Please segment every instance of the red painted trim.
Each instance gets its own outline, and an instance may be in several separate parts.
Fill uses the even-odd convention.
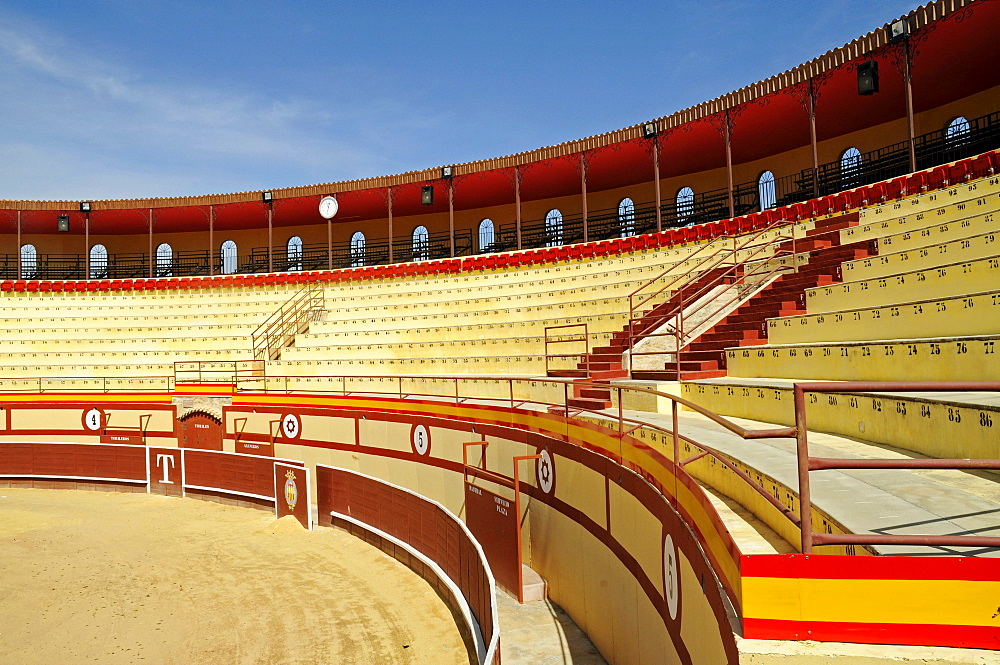
[[[996,650],[1000,648],[1000,631],[994,626],[859,623],[791,621],[767,619],[744,618],[745,638],[756,639],[806,640],[861,643],[927,646],[953,646]],[[862,557],[867,561],[876,557]]]
[[[743,577],[817,579],[900,580],[949,580],[994,581],[1000,579],[1000,559],[984,557],[861,557],[841,555],[819,555],[781,554],[777,555],[745,555],[741,557],[741,569]]]

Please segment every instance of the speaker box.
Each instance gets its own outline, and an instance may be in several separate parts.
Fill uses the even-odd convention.
[[[424,205],[434,205],[434,186],[423,186],[422,189],[421,203]]]
[[[69,215],[59,215],[57,222],[57,228],[58,232],[69,232],[70,228],[69,219]]]
[[[878,65],[877,61],[868,61],[858,65],[857,69],[858,85],[858,95],[871,95],[879,92],[879,82]]]

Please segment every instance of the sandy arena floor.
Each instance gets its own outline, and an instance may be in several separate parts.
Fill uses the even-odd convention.
[[[181,665],[328,663],[333,664],[467,664],[466,652],[450,611],[423,580],[383,553],[348,534],[327,529],[309,533],[288,518],[277,521],[268,513],[201,501],[147,495],[62,490],[4,489],[0,491],[0,663],[70,665],[79,663]]]

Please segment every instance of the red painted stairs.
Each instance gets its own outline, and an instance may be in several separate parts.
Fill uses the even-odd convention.
[[[799,272],[783,274],[680,351],[680,377],[675,363],[661,370],[634,370],[631,378],[665,381],[716,377],[726,375],[726,360],[725,349],[729,347],[765,344],[767,334],[766,319],[805,312],[805,289],[841,281],[840,267],[843,262],[866,257],[876,253],[873,244],[866,241],[840,246],[838,230],[857,224],[857,214],[818,221],[805,239],[796,241],[795,251],[801,256],[808,252],[808,263],[799,266]],[[610,346],[596,348],[578,367],[582,370],[591,369],[590,379],[580,378],[579,382],[609,383],[613,379],[629,376],[622,366],[622,354],[629,346],[628,328],[614,334]],[[679,298],[674,297],[647,313],[632,326],[638,333],[636,340],[641,339],[643,333],[650,333],[678,312]],[[610,407],[610,388],[576,386],[569,407],[597,410]]]

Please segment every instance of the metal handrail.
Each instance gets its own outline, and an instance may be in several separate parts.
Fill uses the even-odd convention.
[[[312,284],[303,288],[266,319],[252,334],[252,352],[256,360],[275,360],[281,349],[290,344],[295,335],[303,331],[305,326],[311,319],[315,312],[322,311],[325,307],[324,288],[320,285]]]
[[[548,377],[550,369],[550,360],[555,358],[576,357],[582,356],[585,367],[586,377],[590,377],[590,362],[589,358],[590,346],[589,342],[590,338],[588,324],[583,323],[545,326],[544,333],[545,371]],[[550,345],[573,343],[579,343],[583,341],[584,349],[583,353],[572,353],[552,354],[549,350]],[[550,331],[562,329],[579,329],[583,330],[582,335],[570,333],[556,337],[550,335]]]

